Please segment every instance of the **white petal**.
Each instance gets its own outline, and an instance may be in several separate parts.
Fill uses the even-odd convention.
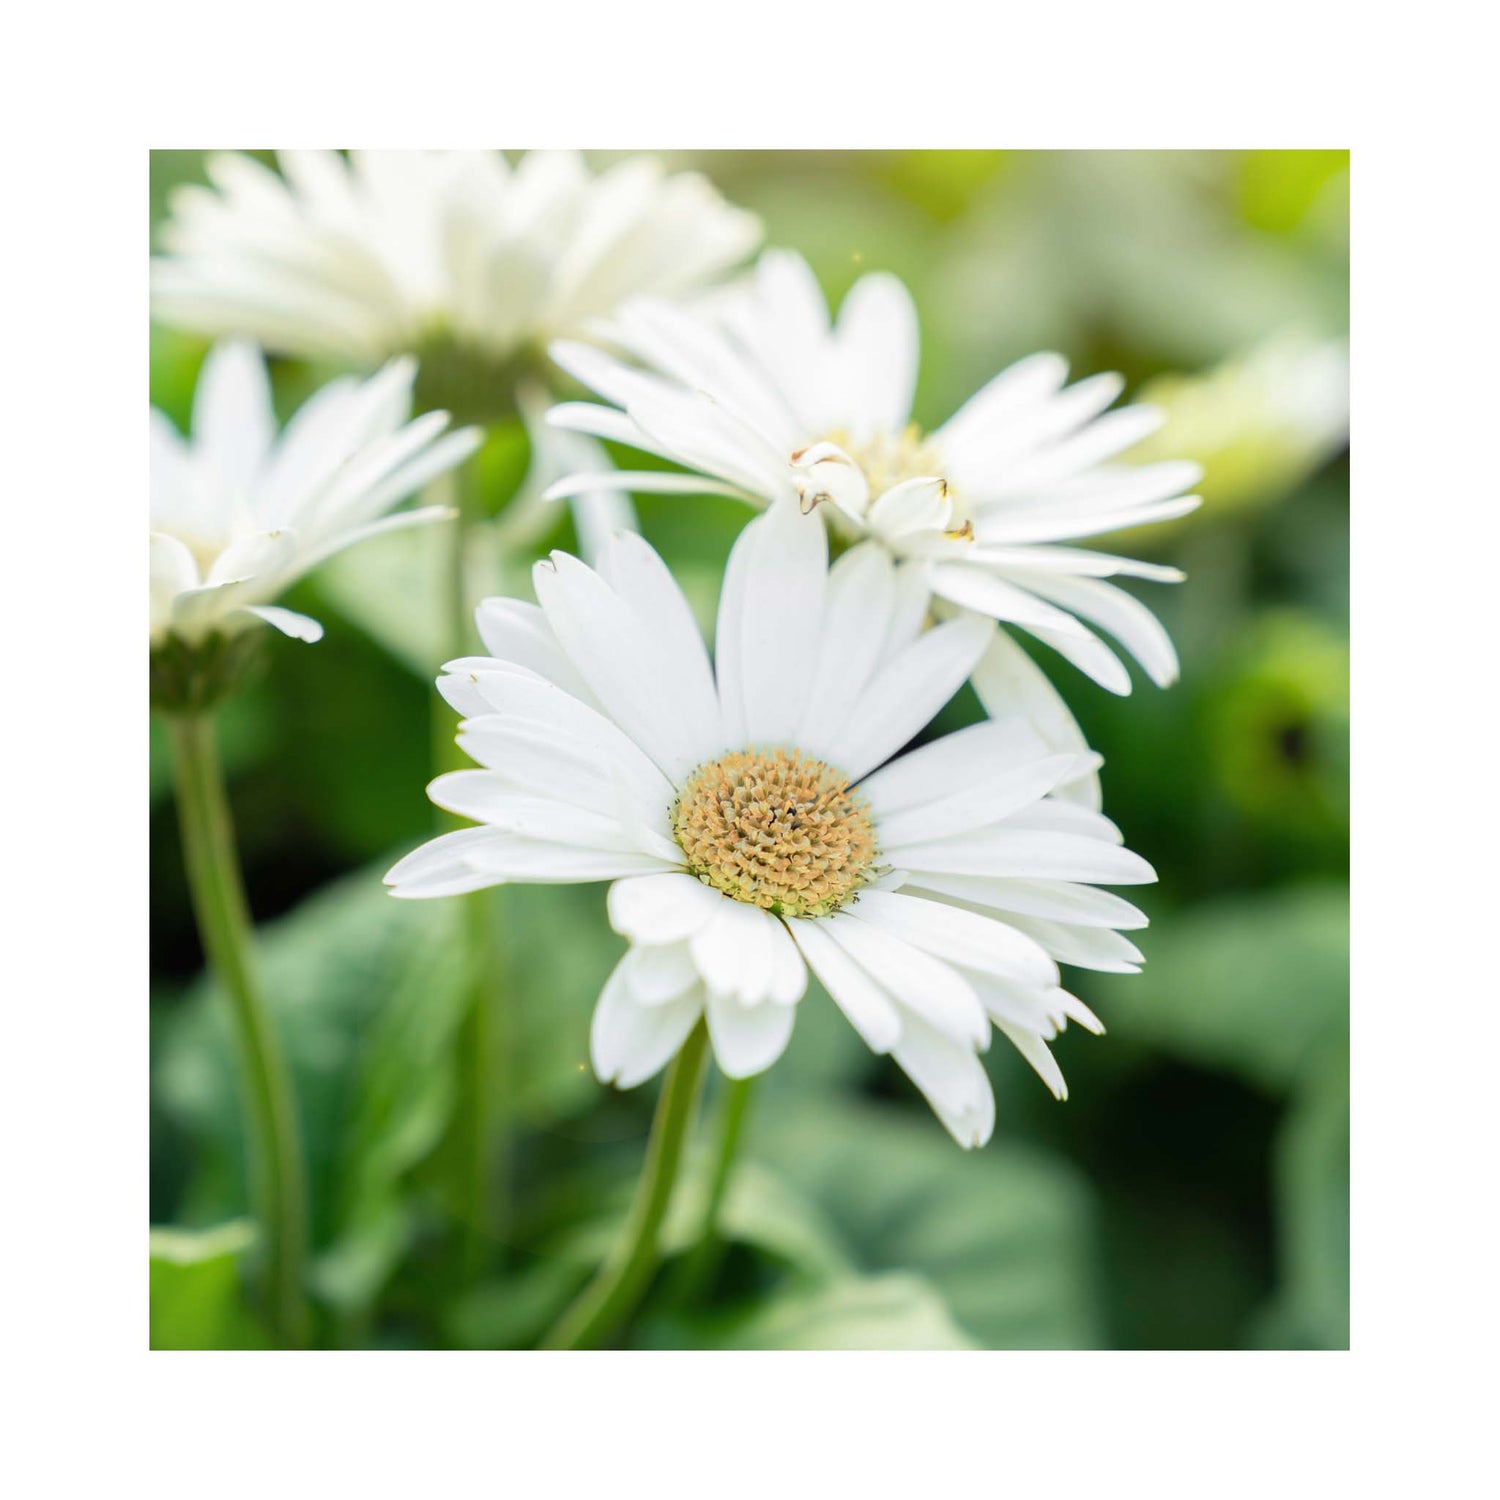
[[[881,825],[900,811],[921,807],[958,789],[1021,769],[1046,757],[1049,747],[1026,719],[1017,716],[1003,717],[997,712],[993,719],[956,731],[900,756],[861,782],[860,789]]]
[[[591,694],[557,641],[541,609],[535,605],[509,598],[492,597],[482,600],[475,613],[476,627],[486,649],[492,657],[523,666],[585,702],[593,703]]]
[[[191,534],[204,530],[213,518],[202,511],[204,498],[189,448],[167,417],[156,408],[151,408],[149,416],[149,474],[151,523],[156,530],[170,532],[182,531]]]
[[[975,615],[943,623],[921,636],[874,674],[838,735],[832,761],[855,782],[886,760],[914,737],[955,693],[978,662],[989,642],[991,626]]]
[[[927,1100],[955,1140],[966,1149],[985,1145],[993,1131],[995,1115],[993,1093],[981,1062],[971,1048],[957,1042],[910,1013],[903,1017],[902,1035],[892,1054]]]
[[[1088,635],[1071,616],[978,564],[946,562],[935,564],[930,571],[930,582],[933,592],[959,606],[998,620],[1010,621],[1030,629],[1043,629],[1081,636]]]
[[[989,646],[972,675],[972,684],[982,704],[993,719],[1021,713],[1050,749],[1078,754],[1088,753],[1088,745],[1074,717],[1046,675],[1003,630],[996,630]],[[1058,789],[1055,795],[1066,797],[1096,810],[1102,799],[1097,773],[1090,772]]]
[[[1123,834],[1116,824],[1102,814],[1082,807],[1075,803],[1050,796],[1017,811],[1005,820],[1008,828],[1079,834],[1116,845],[1124,844]]]
[[[640,838],[637,829],[625,826],[618,819],[558,799],[517,793],[501,774],[487,770],[461,770],[440,775],[428,786],[428,796],[438,807],[529,841],[559,845],[599,853],[639,853],[653,856],[668,867],[680,859],[680,849],[659,835]]]
[[[171,603],[177,594],[193,589],[199,584],[196,562],[186,545],[176,537],[162,532],[151,532],[150,537],[150,586],[153,628],[170,620]]]
[[[980,1047],[988,1044],[989,1023],[969,983],[947,963],[932,956],[872,920],[865,921],[856,910],[845,910],[827,921],[827,934],[903,1007],[956,1040]]]
[[[508,833],[497,833],[501,843],[484,852],[486,867],[493,870],[496,884],[505,882],[566,884],[611,881],[626,876],[656,873],[668,868],[667,862],[654,855],[623,850],[598,850],[583,846],[536,840]]]
[[[708,1026],[718,1066],[731,1079],[741,1079],[760,1073],[773,1064],[784,1050],[791,1036],[797,1007],[783,1004],[747,1006],[734,999],[710,991],[707,1002]]]
[[[976,524],[976,535],[983,543],[1016,544],[1032,542],[1054,542],[1089,536],[1171,520],[1190,514],[1202,505],[1201,496],[1190,495],[1126,510],[1103,510],[1096,506],[1065,506],[1052,502],[1022,508],[1007,506],[983,516]]]
[[[705,725],[685,712],[686,703],[670,676],[674,652],[653,636],[644,621],[599,575],[568,554],[556,553],[533,569],[534,587],[551,629],[581,677],[610,716],[676,784],[681,784],[696,766],[722,752],[722,744],[704,741]]]
[[[622,971],[623,962],[607,980],[596,1006],[591,1027],[591,1056],[595,1073],[602,1082],[629,1089],[653,1076],[677,1053],[703,1012],[702,990],[696,986],[669,1002],[645,1006],[634,999]]]
[[[612,777],[623,777],[646,821],[655,827],[659,821],[654,810],[668,809],[675,794],[671,782],[636,743],[610,719],[562,689],[519,668],[477,657],[447,664],[439,686],[450,701],[467,703],[467,689],[461,696],[453,691],[453,677],[463,675],[479,700],[479,709],[460,708],[468,717],[498,713],[510,723],[532,729],[566,745],[597,768],[608,768]]]
[[[1057,1099],[1064,1102],[1068,1096],[1068,1089],[1060,1068],[1053,1057],[1045,1041],[1030,1030],[1003,1022],[996,1022],[999,1028],[1038,1074]]]
[[[1077,926],[1027,916],[1013,915],[1009,919],[1019,928],[1027,932],[1061,962],[1102,972],[1138,973],[1145,958],[1136,945],[1119,933],[1106,928]]]
[[[839,732],[855,706],[880,657],[895,596],[895,572],[888,554],[877,542],[868,541],[851,548],[833,566],[828,576],[824,618],[815,646],[817,659],[806,707],[792,740],[807,753],[831,760]]]
[[[788,931],[783,918],[774,924],[771,946],[771,972],[767,996],[773,1003],[784,1005],[794,1004],[801,1000],[806,990],[808,979],[808,971],[801,952]]]
[[[768,999],[779,981],[784,982],[775,945],[780,932],[778,920],[761,908],[723,896],[714,917],[688,939],[692,957],[710,992],[730,997],[750,1007]]]
[[[306,615],[279,606],[269,605],[249,605],[241,612],[249,614],[270,625],[286,636],[307,643],[315,643],[323,637],[324,629],[318,621]]]
[[[885,640],[881,653],[881,662],[886,664],[917,639],[928,619],[931,605],[931,595],[928,576],[929,565],[923,560],[909,560],[899,564],[895,571],[895,596]]]
[[[1094,579],[1031,574],[1025,579],[1027,587],[1114,635],[1138,660],[1158,686],[1167,687],[1176,681],[1179,674],[1178,656],[1164,627],[1143,604],[1116,586]]]
[[[872,531],[892,541],[922,533],[947,531],[952,521],[952,504],[946,484],[941,478],[915,478],[896,485],[882,493],[869,508],[867,523]]]
[[[954,874],[1072,880],[1104,884],[1150,883],[1157,878],[1148,863],[1132,852],[1094,838],[1070,834],[1010,829],[1003,824],[926,844],[904,846],[899,852],[899,866],[912,872],[918,885],[923,871]]]
[[[264,360],[255,346],[242,340],[217,345],[211,350],[200,373],[194,398],[192,426],[194,454],[216,477],[226,495],[246,494],[258,480],[275,434],[276,426]]]
[[[615,470],[607,474],[594,472],[571,474],[554,482],[546,488],[543,498],[548,502],[602,494],[636,493],[657,494],[721,495],[738,499],[753,498],[743,487],[697,475],[668,471],[637,471]]]
[[[995,823],[1033,804],[1062,783],[1075,779],[1081,772],[1096,768],[1101,760],[1096,756],[1061,755],[1041,758],[1019,767],[999,767],[967,784],[934,784],[931,799],[878,819],[881,847],[896,859],[896,849],[909,842],[926,842]]]
[[[869,503],[869,486],[863,471],[850,455],[834,443],[822,441],[793,452],[790,465],[800,510],[806,515],[822,504],[828,503],[857,523],[864,522]]]
[[[1008,924],[913,894],[866,891],[857,902],[857,916],[929,954],[961,967],[1045,986],[1058,984],[1057,966],[1035,940]]]
[[[743,705],[746,743],[762,747],[790,744],[806,708],[818,659],[814,646],[822,626],[827,575],[827,536],[820,519],[803,516],[794,504],[783,501],[745,528],[733,551],[745,554],[739,619],[721,622],[738,632],[738,696]]]
[[[905,889],[914,893],[918,890],[980,908],[1084,926],[1135,929],[1147,927],[1148,919],[1137,908],[1113,893],[1073,882],[1059,881],[924,874],[919,887],[914,878]]]
[[[658,554],[638,535],[619,535],[603,551],[599,572],[629,606],[657,647],[662,668],[672,681],[674,710],[687,722],[687,732],[693,744],[701,747],[705,759],[724,748],[724,735],[710,660],[692,612],[681,589]]]
[[[385,884],[392,888],[392,895],[403,898],[424,898],[466,893],[499,883],[493,873],[475,863],[474,856],[485,854],[504,837],[484,828],[470,828],[442,835],[427,842],[397,862],[384,877]]]
[[[641,1005],[658,1005],[681,996],[699,977],[687,945],[681,942],[655,946],[633,945],[621,962],[621,969],[634,999]]]
[[[963,406],[934,436],[935,441],[945,446],[962,445],[976,435],[995,428],[1049,397],[1061,387],[1067,376],[1067,363],[1058,354],[1047,352],[1035,354],[1014,364],[996,376]]]
[[[719,893],[690,875],[678,872],[617,881],[609,890],[607,902],[609,921],[615,931],[637,943],[662,945],[688,939],[716,915],[724,898]]]
[[[843,301],[835,333],[841,377],[855,393],[853,414],[863,430],[896,432],[903,428],[909,419],[917,372],[919,341],[917,312],[909,291],[894,275],[874,272],[859,279]]]
[[[289,529],[244,537],[231,543],[215,559],[205,580],[207,587],[259,578],[273,577],[290,567],[297,555],[297,535]]]
[[[881,1054],[889,1052],[901,1034],[900,1013],[891,998],[872,977],[828,936],[828,919],[788,918],[787,924],[793,938],[809,966],[866,1044],[875,1052]]]

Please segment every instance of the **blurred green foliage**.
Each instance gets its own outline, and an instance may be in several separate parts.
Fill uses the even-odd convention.
[[[924,316],[918,420],[936,423],[1005,363],[1040,347],[1061,349],[1077,374],[1115,367],[1174,412],[1157,443],[1208,463],[1203,511],[1129,547],[1190,571],[1181,589],[1146,587],[1183,653],[1182,684],[1114,700],[1055,658],[1044,661],[1106,759],[1106,808],[1163,877],[1146,893],[1145,974],[1070,976],[1111,1030],[1100,1040],[1072,1030],[1058,1043],[1072,1098],[1059,1107],[1005,1046],[989,1055],[1001,1117],[990,1148],[959,1153],[894,1067],[870,1055],[816,988],[804,1000],[790,1052],[757,1088],[743,1161],[725,1205],[727,1248],[708,1286],[690,1294],[685,1264],[707,1187],[700,1147],[667,1226],[669,1256],[632,1338],[655,1347],[1341,1347],[1348,1343],[1348,482],[1337,431],[1318,441],[1245,393],[1244,363],[1291,338],[1323,347],[1347,329],[1348,157],[1341,152],[1015,153],[997,151],[683,156],[766,220],[769,241],[802,249],[834,296],[866,269],[890,268],[909,282]],[[455,1098],[455,1029],[465,988],[452,905],[389,901],[379,875],[430,828],[430,680],[442,654],[437,531],[418,528],[346,553],[293,593],[328,626],[318,646],[273,640],[268,670],[218,720],[270,995],[288,1049],[309,1142],[319,1337],[334,1346],[491,1347],[531,1343],[584,1279],[625,1209],[649,1118],[652,1089],[621,1096],[596,1085],[585,1061],[592,1001],[623,945],[606,927],[600,889],[506,888],[487,908],[508,965],[515,1059],[498,1115],[515,1141],[494,1181],[498,1227],[477,1281],[460,1272],[439,1158]],[[264,1341],[244,1293],[251,1254],[232,1060],[187,907],[168,768],[152,729],[152,1334],[155,1347],[253,1347]],[[642,499],[642,525],[710,622],[722,563],[746,513],[729,500]],[[152,330],[152,400],[185,424],[203,344]],[[572,538],[562,510],[526,550],[481,558],[488,589],[528,594],[531,558]],[[525,471],[526,438],[514,424],[495,430],[484,454],[484,487],[497,506]],[[153,225],[172,183],[202,178],[197,152],[153,157]],[[273,372],[283,417],[329,372],[279,363]],[[979,713],[966,692],[935,726],[951,730]]]

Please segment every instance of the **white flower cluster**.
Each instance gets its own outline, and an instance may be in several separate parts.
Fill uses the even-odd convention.
[[[989,1139],[996,1109],[981,1055],[998,1029],[1061,1098],[1067,1091],[1048,1044],[1071,1021],[1103,1029],[1064,983],[1059,964],[1132,973],[1142,957],[1122,932],[1146,925],[1138,909],[1101,887],[1155,879],[1099,810],[1098,764],[1061,697],[1011,633],[1028,633],[1112,693],[1130,692],[1131,676],[1107,636],[1163,687],[1177,678],[1176,653],[1157,619],[1113,578],[1177,581],[1177,571],[1078,545],[1086,538],[1184,515],[1198,504],[1194,463],[1125,459],[1160,422],[1152,408],[1114,405],[1124,382],[1104,373],[1070,384],[1062,358],[1038,353],[1004,370],[933,431],[911,422],[920,337],[913,299],[893,276],[864,276],[834,318],[806,261],[780,249],[702,298],[756,248],[760,226],[697,176],[630,159],[594,177],[576,155],[459,152],[282,153],[278,170],[243,155],[214,158],[208,187],[180,190],[152,283],[160,319],[229,341],[212,352],[198,387],[190,442],[152,412],[151,636],[185,647],[264,622],[311,641],[321,627],[273,603],[293,578],[370,532],[441,517],[441,509],[391,509],[475,450],[479,430],[447,431],[447,411],[422,411],[420,362],[466,360],[505,380],[566,372],[600,399],[560,403],[534,431],[534,471],[551,498],[601,500],[626,518],[628,492],[734,496],[757,508],[729,556],[711,653],[669,568],[639,535],[598,536],[586,562],[558,552],[535,567],[536,603],[488,598],[476,617],[486,654],[448,662],[439,680],[475,768],[438,777],[431,799],[474,823],[401,859],[387,879],[397,897],[441,897],[508,882],[609,881],[608,917],[629,946],[598,1000],[591,1047],[599,1078],[628,1088],[660,1071],[702,1021],[724,1073],[739,1079],[769,1067],[787,1045],[812,975],[872,1050],[892,1056],[964,1147]],[[243,338],[294,357],[335,358],[360,371],[326,385],[277,433],[264,361]],[[972,682],[989,719],[904,752],[964,683]],[[597,440],[628,446],[674,467],[616,472]]]

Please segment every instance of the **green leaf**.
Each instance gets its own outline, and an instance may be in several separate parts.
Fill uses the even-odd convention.
[[[1002,1139],[975,1153],[962,1152],[932,1119],[914,1109],[809,1100],[756,1114],[749,1127],[754,1155],[801,1191],[828,1219],[865,1272],[909,1271],[921,1274],[941,1296],[962,1329],[982,1346],[996,1348],[1093,1347],[1100,1341],[1094,1285],[1094,1219],[1091,1195],[1085,1182],[1062,1158]]]
[[[1125,1040],[1143,1041],[1195,1064],[1238,1072],[1257,1084],[1277,1091],[1290,1088],[1305,1071],[1347,1043],[1349,907],[1346,886],[1307,885],[1211,901],[1177,913],[1141,943],[1149,959],[1142,979],[1110,1009],[1110,1029]]]
[[[258,931],[256,945],[267,999],[293,1075],[309,1161],[313,1202],[326,1208],[317,1227],[325,1232],[332,1177],[346,1167],[343,1138],[359,1107],[358,1086],[362,1057],[394,992],[420,974],[436,1025],[442,1023],[445,995],[462,981],[454,960],[456,907],[450,903],[397,902],[380,885],[380,869],[368,868],[324,888],[290,913]],[[156,1084],[158,1100],[194,1138],[210,1167],[222,1167],[232,1207],[243,1200],[240,1178],[241,1140],[237,1076],[224,1005],[214,983],[201,979],[163,1038]]]
[[[1349,1058],[1342,1052],[1302,1085],[1280,1130],[1274,1164],[1281,1288],[1255,1333],[1262,1347],[1345,1349],[1349,1348],[1350,1198],[1349,1139]]]
[[[945,1350],[974,1348],[973,1343],[956,1324],[942,1297],[922,1278],[908,1274],[896,1273],[870,1277],[843,1277],[812,1288],[787,1290],[759,1305],[749,1317],[721,1328],[711,1347],[734,1349],[799,1350]]]
[[[268,1000],[292,1070],[308,1155],[316,1264],[313,1285],[326,1300],[349,1314],[367,1307],[411,1241],[415,1209],[403,1181],[429,1156],[446,1129],[454,1098],[454,1034],[470,986],[459,938],[460,902],[397,902],[380,883],[386,860],[324,888],[288,915],[259,929],[256,940]],[[486,895],[497,907],[504,976],[499,995],[513,1044],[511,1118],[542,1128],[589,1108],[600,1095],[587,1063],[589,1016],[622,945],[603,919],[601,891],[591,887],[513,887]],[[197,1167],[183,1217],[206,1221],[244,1210],[245,1198],[236,1070],[223,1005],[212,984],[201,980],[162,1036],[155,1085],[158,1103],[192,1140]]]
[[[532,1259],[504,1279],[476,1289],[451,1308],[444,1324],[451,1343],[467,1348],[513,1348],[533,1346],[615,1245],[635,1190],[638,1158],[615,1162],[611,1176],[587,1166],[552,1196],[554,1214],[560,1209],[565,1221],[531,1249]],[[832,1281],[846,1281],[856,1274],[853,1260],[825,1213],[786,1180],[754,1160],[738,1163],[720,1209],[719,1227],[725,1239],[753,1251],[761,1270],[781,1278],[783,1290],[805,1291]],[[680,1309],[682,1265],[667,1265],[631,1343],[647,1347],[718,1347],[725,1318]],[[708,1143],[700,1143],[685,1167],[660,1233],[662,1259],[668,1263],[696,1248],[704,1220],[712,1160]],[[746,1316],[743,1306],[733,1316]]]
[[[720,1207],[719,1228],[723,1238],[748,1245],[785,1263],[802,1275],[815,1278],[845,1275],[853,1270],[853,1262],[830,1221],[820,1208],[781,1176],[757,1161],[745,1160],[736,1166]],[[705,1217],[711,1162],[707,1146],[700,1151],[673,1200],[662,1230],[661,1243],[666,1255],[689,1251],[695,1244]]]
[[[488,1281],[457,1299],[447,1311],[442,1324],[448,1342],[457,1348],[493,1350],[533,1348],[583,1285],[591,1268],[568,1258],[557,1258],[547,1254],[510,1271],[503,1279]]]
[[[242,1263],[256,1240],[253,1224],[240,1219],[209,1230],[152,1229],[150,1236],[150,1337],[152,1349],[245,1349],[266,1347],[266,1341],[244,1304],[242,1289]]]

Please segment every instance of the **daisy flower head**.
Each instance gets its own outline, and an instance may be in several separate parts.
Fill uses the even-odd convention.
[[[1118,457],[1159,425],[1159,414],[1141,405],[1108,411],[1124,385],[1119,375],[1099,374],[1066,387],[1067,366],[1058,354],[1036,354],[1004,370],[938,429],[924,433],[910,421],[920,342],[915,307],[902,282],[884,272],[866,275],[852,288],[835,321],[808,263],[793,252],[764,253],[744,291],[723,293],[710,316],[643,299],[622,309],[607,331],[617,354],[573,342],[554,345],[554,360],[612,405],[566,403],[553,411],[553,422],[656,454],[694,472],[623,474],[622,482],[639,491],[728,494],[762,505],[785,497],[823,513],[842,536],[874,539],[894,557],[914,563],[942,607],[972,611],[1031,633],[1114,693],[1130,692],[1130,674],[1094,627],[1114,636],[1159,685],[1175,681],[1178,660],[1166,633],[1144,605],[1106,579],[1121,576],[1178,582],[1179,571],[1077,546],[1078,539],[1185,514],[1200,502],[1186,492],[1200,472],[1191,462],[1126,465]],[[1023,669],[1005,640],[997,640],[991,664],[1000,683]],[[583,475],[552,486],[554,499],[598,484]],[[982,697],[998,696],[976,680]]]
[[[873,1051],[894,1056],[962,1146],[981,1145],[993,1130],[994,1100],[980,1056],[998,1027],[1061,1098],[1066,1090],[1047,1043],[1072,1019],[1099,1030],[1092,1013],[1062,987],[1057,962],[1133,972],[1141,954],[1118,930],[1145,925],[1141,913],[1097,884],[1149,882],[1155,875],[1101,815],[1050,794],[1098,759],[1054,752],[1022,718],[994,719],[900,754],[972,672],[994,628],[970,613],[923,630],[928,600],[921,568],[866,540],[829,565],[826,528],[784,499],[744,529],[727,564],[711,660],[676,580],[642,537],[617,535],[593,569],[560,552],[535,568],[538,605],[491,598],[476,617],[489,656],[449,662],[438,687],[464,717],[458,741],[478,766],[437,778],[431,799],[476,825],[435,839],[400,861],[386,877],[397,897],[438,897],[510,882],[611,881],[606,909],[630,947],[603,988],[592,1023],[591,1056],[600,1080],[631,1088],[660,1071],[704,1018],[720,1068],[735,1079],[766,1070],[786,1048],[811,971]]]
[[[216,154],[207,165],[211,185],[178,188],[162,238],[165,254],[153,263],[153,312],[160,321],[213,336],[246,335],[279,352],[369,366],[398,353],[422,357],[421,396],[433,385],[436,396],[492,385],[501,401],[508,365],[560,335],[582,335],[589,323],[635,295],[675,297],[694,292],[749,255],[761,237],[755,217],[732,206],[697,172],[670,174],[652,158],[628,158],[595,175],[577,152],[528,152],[513,166],[497,151],[287,151],[278,153],[279,172],[242,153]]]
[[[153,649],[170,642],[188,649],[266,623],[297,639],[316,642],[323,632],[318,622],[272,603],[298,577],[335,553],[379,531],[444,518],[441,506],[388,514],[397,503],[467,457],[481,442],[476,428],[447,433],[448,414],[435,411],[408,422],[415,365],[410,359],[394,360],[370,379],[339,378],[319,389],[278,433],[264,358],[251,345],[234,342],[217,345],[206,358],[195,392],[190,435],[181,435],[165,415],[153,407],[150,418],[150,627]]]

